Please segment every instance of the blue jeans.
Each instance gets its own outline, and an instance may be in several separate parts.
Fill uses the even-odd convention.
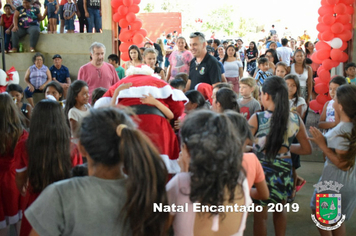
[[[100,33],[101,25],[101,20],[100,11],[99,9],[95,9],[87,7],[89,8],[87,8],[89,15],[89,17],[87,19],[89,26],[87,32],[92,33],[93,31],[93,27],[95,27],[95,29],[96,33]]]
[[[5,45],[4,50],[8,51],[9,49],[10,40],[11,36],[11,32],[10,30],[10,34],[6,34],[5,31],[7,30],[5,27],[3,34],[4,32],[4,41]]]

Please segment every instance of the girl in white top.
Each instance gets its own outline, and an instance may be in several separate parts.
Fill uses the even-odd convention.
[[[239,93],[239,79],[243,74],[243,67],[242,62],[239,56],[239,54],[237,54],[236,49],[233,45],[229,45],[226,50],[226,53],[222,61],[225,71],[225,76],[228,82],[233,85],[233,90],[237,93]]]
[[[238,235],[242,235],[245,228],[247,212],[236,212],[226,207],[236,204],[247,207],[252,203],[249,193],[249,189],[242,164],[243,144],[229,119],[225,114],[221,114],[206,110],[201,110],[190,114],[186,117],[181,130],[182,149],[180,159],[180,161],[185,169],[189,168],[189,172],[180,173],[173,177],[166,187],[169,204],[183,205],[187,202],[188,210],[183,212],[170,212],[175,236],[205,236],[218,235],[223,236]],[[198,213],[192,211],[194,206],[209,206],[213,207],[220,206],[227,210],[223,213],[213,212],[214,211]]]
[[[294,74],[297,75],[300,83],[301,93],[302,96],[305,100],[308,106],[311,97],[313,85],[313,72],[311,67],[307,65],[306,64],[306,57],[304,51],[300,49],[297,49],[294,54],[293,64],[291,66],[290,74]]]
[[[333,107],[334,100],[333,100],[336,94],[336,91],[338,87],[342,85],[347,83],[345,77],[341,76],[335,76],[329,83],[329,94],[331,98],[331,100],[325,103],[322,113],[320,117],[319,124],[318,123],[319,128],[327,130],[333,128],[339,123],[340,119],[339,115],[335,110]]]
[[[299,80],[297,76],[293,74],[289,74],[284,78],[286,82],[288,89],[289,102],[290,106],[290,110],[293,112],[297,112],[299,116],[303,119],[304,119],[307,108],[307,106],[305,100],[300,95],[300,85]]]
[[[65,109],[65,113],[69,121],[72,137],[77,137],[76,132],[79,125],[79,124],[85,116],[89,115],[89,111],[90,107],[89,103],[89,93],[88,86],[86,82],[79,80],[77,80],[71,84],[68,90],[67,99]]]

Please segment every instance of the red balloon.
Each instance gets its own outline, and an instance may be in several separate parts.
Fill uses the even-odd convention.
[[[314,78],[315,85],[317,85],[323,82],[321,80],[319,77],[315,77],[317,78]]]
[[[122,0],[112,0],[111,3],[112,8],[117,9],[121,4],[122,6]]]
[[[339,50],[343,51],[347,49],[348,45],[347,42],[343,41],[343,45],[342,43],[341,49],[340,47]]]
[[[113,21],[118,23],[122,18],[123,16],[119,13],[118,12],[114,14],[113,17]]]
[[[317,75],[319,76],[321,72],[322,71],[326,69],[322,66],[318,66],[320,67],[317,69]]]
[[[133,4],[133,0],[123,0],[123,4],[127,7],[129,7]]]
[[[332,15],[324,15],[322,18],[322,22],[327,25],[331,25],[335,23],[336,18]]]
[[[338,34],[344,31],[344,25],[338,22],[336,23],[334,23],[331,27],[331,32],[335,34]]]
[[[311,57],[311,60],[316,63],[321,64],[322,62],[323,61],[319,59],[317,55],[318,53],[318,51],[317,51],[313,53]]]
[[[345,4],[341,3],[338,3],[334,8],[335,13],[338,14],[345,14],[347,9]]]
[[[133,38],[133,42],[134,44],[138,44],[142,43],[142,42],[144,38],[142,34],[136,33],[134,37]]]
[[[316,84],[314,87],[315,92],[318,94],[324,94],[328,92],[329,90],[328,85],[324,83],[318,83],[320,84]]]
[[[142,20],[141,20],[137,18],[134,22],[131,23],[131,28],[134,30],[140,30],[142,26]]]
[[[327,70],[323,70],[318,74],[320,79],[323,83],[328,83],[330,80],[330,72]]]
[[[327,50],[331,50],[331,46],[323,41],[320,41],[316,43],[315,46],[315,47],[317,51],[319,50],[323,50],[323,49]]]
[[[129,49],[130,45],[131,44],[127,43],[124,42],[120,44],[119,49],[121,52],[128,52],[128,47]]]
[[[134,13],[130,12],[126,15],[126,20],[130,23],[134,22],[136,19],[136,15]]]
[[[128,42],[132,41],[133,33],[131,30],[126,30],[128,31],[121,32],[119,36],[119,40],[123,42],[130,43]]]
[[[144,36],[145,38],[147,35],[147,30],[143,29],[142,29],[138,30],[137,34],[138,33]]]
[[[329,58],[330,56],[330,50],[326,50],[325,49],[317,51],[317,57],[320,61],[324,61],[324,60]]]
[[[122,28],[127,28],[129,25],[128,21],[125,19],[121,19],[119,22],[119,26]]]
[[[322,64],[325,69],[327,70],[331,70],[333,67],[333,63],[331,59],[327,59],[325,60],[324,60]],[[322,77],[320,76],[319,76],[320,78]]]
[[[327,1],[328,0],[321,0],[321,4],[322,6],[327,5],[329,5]]]
[[[344,29],[347,30],[352,30],[353,28],[351,23],[347,23],[345,24],[344,25]]]
[[[329,25],[327,25],[323,23],[319,23],[318,25],[317,23],[316,29],[321,33],[327,31],[331,29],[331,26]]]
[[[121,59],[121,60],[126,61],[130,61],[130,58],[128,52],[125,52],[121,53],[121,57],[120,55]]]
[[[348,41],[352,38],[352,34],[350,30],[345,30],[341,33],[334,36],[337,37],[341,39],[343,41]]]
[[[344,52],[343,51],[342,56],[341,62],[347,62],[349,58],[348,54]]]
[[[320,16],[323,16],[329,14],[334,14],[334,11],[333,6],[327,5],[328,6],[323,6],[318,9],[318,12]]]
[[[346,14],[352,15],[353,13],[354,15],[354,7],[350,6],[347,6],[346,9]]]
[[[340,62],[342,58],[343,52],[341,50],[337,49],[332,49],[330,53],[330,56],[333,61],[335,61]]]
[[[139,5],[141,1],[142,0],[133,0],[133,4]]]
[[[140,9],[138,5],[134,4],[135,5],[132,5],[129,7],[129,11],[135,13],[135,14],[139,13],[139,11]]]
[[[316,98],[316,101],[320,104],[325,105],[326,102],[329,101],[328,96],[323,94],[319,94]]]
[[[331,64],[332,62],[332,66],[333,68],[338,66],[340,63],[340,62],[332,60]]]
[[[317,111],[321,110],[323,109],[323,105],[319,103],[315,100],[311,100],[313,101],[310,101],[309,106],[312,110]]]
[[[322,40],[326,41],[330,41],[335,37],[334,33],[331,32],[331,30],[329,31],[330,30],[326,31],[325,31],[321,34]]]
[[[329,5],[333,5],[338,3],[340,1],[338,0],[326,0],[326,1]]]
[[[353,4],[354,0],[340,0],[340,2],[345,4],[349,5]]]
[[[126,7],[123,5],[122,5],[118,8],[118,11],[121,15],[126,16],[124,15],[128,14],[128,7]]]
[[[342,15],[337,15],[336,18],[336,22],[339,22],[343,24],[347,24],[347,23],[351,22],[351,16],[349,15],[345,15],[346,14]]]
[[[322,23],[322,17],[320,15],[318,18],[318,23]],[[197,21],[196,20],[196,22],[197,22]]]

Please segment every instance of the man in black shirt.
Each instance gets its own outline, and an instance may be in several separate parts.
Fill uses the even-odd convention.
[[[194,57],[190,63],[189,78],[191,82],[190,89],[194,89],[197,84],[202,83],[207,83],[211,85],[216,83],[221,82],[221,71],[220,66],[216,58],[207,53],[206,46],[207,45],[204,34],[199,32],[195,32],[190,35],[190,45],[191,51]]]

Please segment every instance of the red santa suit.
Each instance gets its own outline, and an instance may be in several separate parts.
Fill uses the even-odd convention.
[[[171,110],[174,115],[174,120],[181,116],[184,111],[184,105],[188,100],[188,99],[181,90],[174,89],[169,84],[153,75],[153,70],[144,64],[141,68],[132,67],[126,71],[127,77],[121,80],[110,88],[99,101],[101,104],[110,102],[116,88],[125,83],[132,83],[131,87],[120,92],[115,103],[125,106],[130,106],[142,111],[137,112],[138,118],[136,121],[140,130],[144,132],[158,149],[162,157],[166,164],[169,173],[174,173],[179,172],[179,167],[177,168],[177,163],[169,160],[176,160],[179,155],[179,145],[178,140],[170,124],[163,114],[154,106],[140,103],[140,98],[144,97],[142,96],[150,94]]]

